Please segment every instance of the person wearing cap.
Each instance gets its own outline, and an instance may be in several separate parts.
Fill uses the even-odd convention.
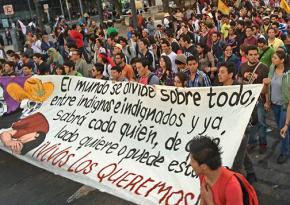
[[[263,35],[267,35],[267,31],[271,26],[270,21],[270,17],[268,16],[264,16],[263,18],[263,22],[261,28],[261,32]]]
[[[271,66],[272,62],[272,56],[274,53],[275,52],[273,48],[268,46],[268,43],[266,39],[264,38],[259,38],[257,42],[259,43],[257,43],[259,50],[259,56],[260,62],[261,62],[268,66],[269,67]]]
[[[149,33],[148,28],[147,30],[146,28],[142,30],[142,38],[144,38],[148,39]]]
[[[117,54],[122,53],[122,49],[123,49],[122,45],[118,43],[116,43],[113,47],[113,55],[115,56]]]
[[[3,144],[10,149],[13,153],[18,154],[24,155],[35,148],[39,146],[45,139],[47,132],[48,134],[49,128],[49,124],[47,120],[44,116],[44,115],[38,112],[16,122],[12,124],[12,125],[11,129],[0,133],[0,139]]]
[[[190,76],[190,72],[186,65],[187,65],[187,57],[183,54],[177,54],[175,62],[176,66],[177,66],[178,72],[182,72],[186,74],[189,77]]]

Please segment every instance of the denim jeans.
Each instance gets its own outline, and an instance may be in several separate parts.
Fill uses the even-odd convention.
[[[278,129],[280,133],[280,129],[284,127],[285,122],[287,113],[287,110],[283,110],[283,107],[279,105],[272,104],[272,108],[275,118],[278,128]],[[288,127],[288,132],[286,134],[285,138],[282,138],[281,142],[280,153],[284,155],[288,155],[289,157],[289,134],[290,129]]]
[[[262,145],[267,145],[266,132],[267,127],[266,122],[266,111],[265,111],[263,102],[258,102],[257,107],[257,111],[258,121],[257,125],[253,126],[250,130],[249,144],[257,144],[257,134],[259,137],[259,144]]]

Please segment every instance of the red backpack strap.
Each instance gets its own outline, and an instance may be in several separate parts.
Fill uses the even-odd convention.
[[[258,198],[255,189],[253,187],[242,174],[234,172],[235,177],[237,178],[241,186],[241,187],[243,194],[244,205],[259,205]]]
[[[219,187],[219,198],[222,204],[226,204],[225,192],[226,190],[227,185],[230,180],[234,175],[234,172],[231,171],[224,167],[221,168],[223,169],[220,177],[222,177],[222,181],[225,182],[219,185],[223,185]]]

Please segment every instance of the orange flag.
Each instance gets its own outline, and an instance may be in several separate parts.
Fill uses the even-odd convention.
[[[290,12],[290,7],[286,1],[287,0],[281,0],[280,5],[280,7],[286,11],[288,15]]]
[[[218,3],[218,12],[219,10],[222,14],[226,15],[229,15],[230,11],[229,7],[221,0],[219,0]]]

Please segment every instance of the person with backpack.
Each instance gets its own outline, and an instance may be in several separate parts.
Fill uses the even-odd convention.
[[[200,181],[200,197],[201,205],[257,205],[259,204],[256,193],[254,189],[245,178],[244,176],[238,173],[232,171],[222,166],[221,149],[218,143],[218,141],[206,136],[199,136],[194,138],[188,143],[189,147],[190,156],[190,164],[192,168],[199,177]]]
[[[203,72],[204,71],[199,70],[199,63],[198,59],[193,56],[189,56],[188,58],[187,56],[187,66],[190,72],[190,74],[188,82],[188,87],[206,87],[211,86],[211,82],[207,75]]]
[[[159,79],[155,74],[151,72],[149,68],[150,62],[145,58],[138,58],[140,59],[136,60],[136,67],[139,77],[139,78],[138,82],[144,85],[158,85],[160,84],[160,80]]]

